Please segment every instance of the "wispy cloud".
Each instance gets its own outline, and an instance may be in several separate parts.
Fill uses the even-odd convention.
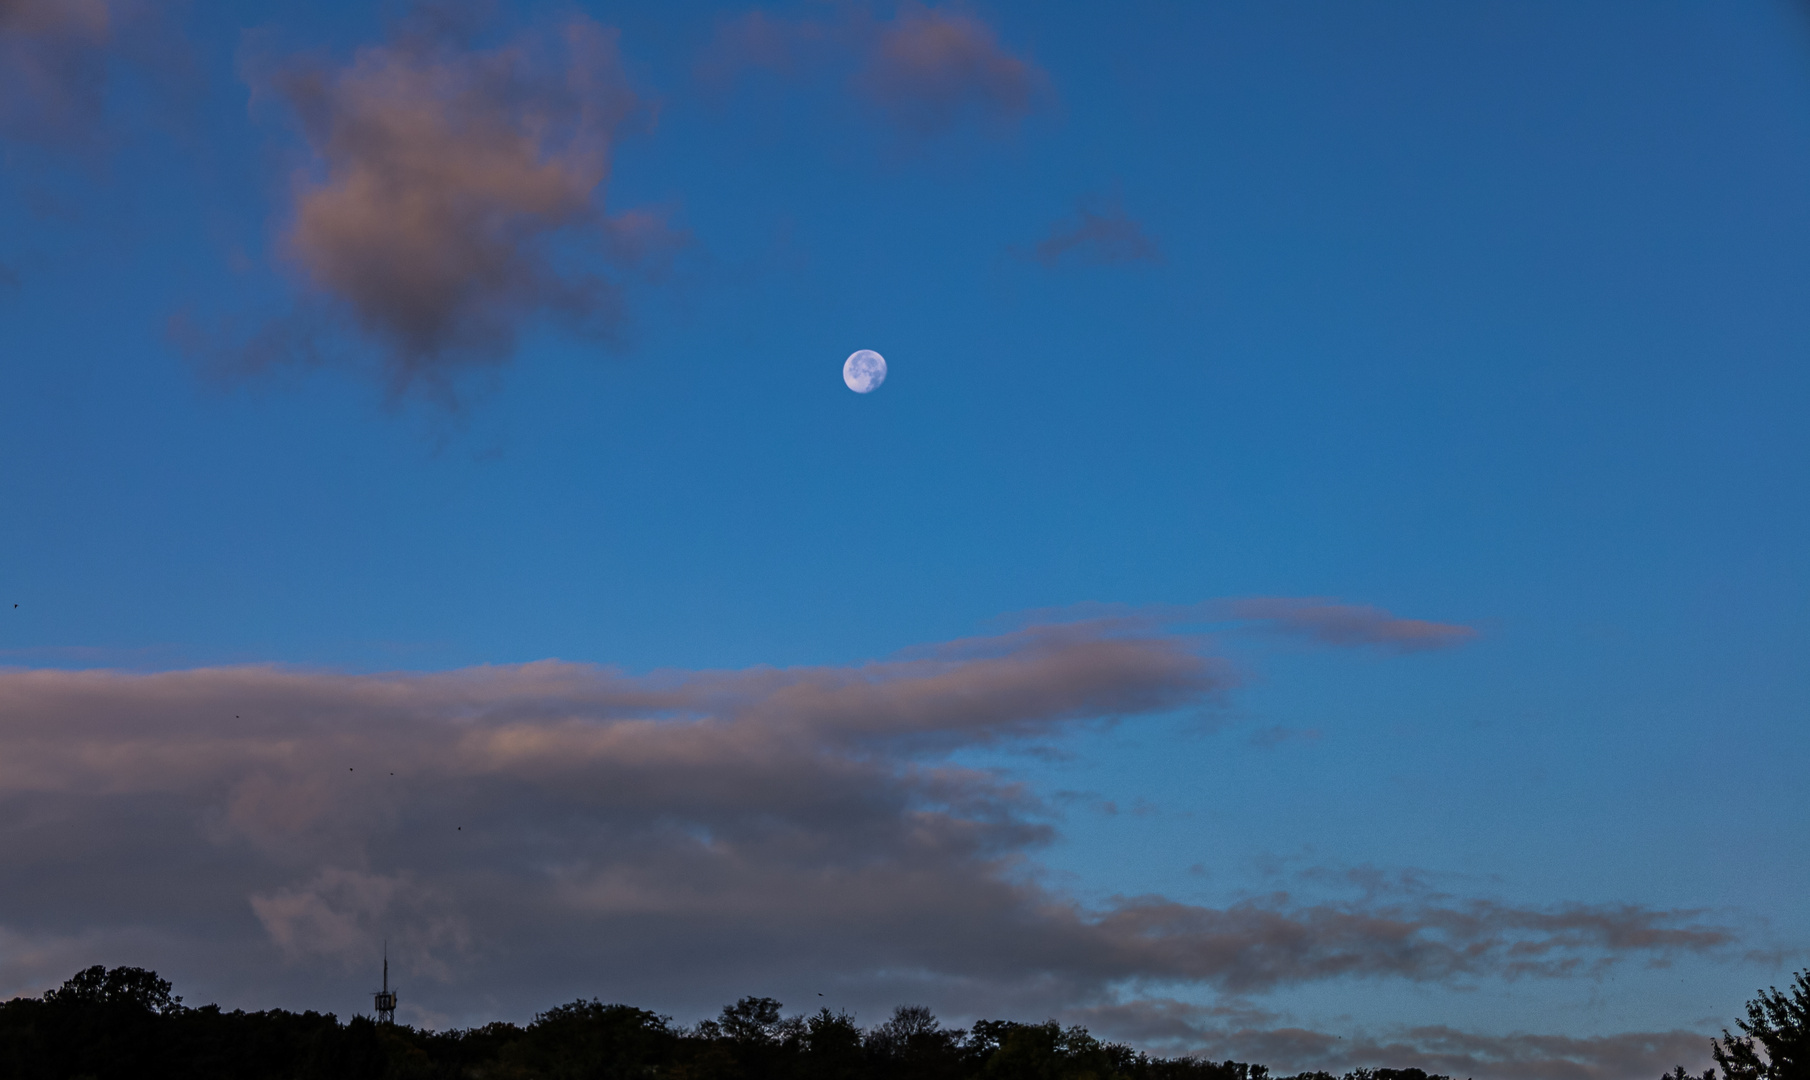
[[[1192,639],[1094,621],[930,646],[890,660],[846,667],[657,672],[643,677],[559,661],[428,674],[356,675],[249,666],[145,674],[39,670],[0,672],[0,808],[15,825],[1,833],[3,931],[30,940],[149,927],[174,942],[199,931],[227,937],[241,967],[285,961],[298,971],[363,961],[386,932],[413,971],[449,981],[449,1001],[474,992],[547,994],[575,984],[600,993],[599,972],[632,973],[635,993],[660,1000],[808,977],[879,995],[908,977],[917,997],[1072,1005],[1109,998],[1115,986],[1181,982],[1238,994],[1338,977],[1437,982],[1592,974],[1623,960],[1726,950],[1735,934],[1698,913],[1625,906],[1520,906],[1396,889],[1335,901],[1276,892],[1219,908],[1146,895],[1085,904],[1039,881],[1033,856],[1054,834],[1052,806],[1006,777],[959,766],[949,756],[962,748],[1057,737],[1071,725],[1101,718],[1131,720],[1192,706],[1230,687],[1229,670]],[[35,977],[0,964],[0,985]]]
[[[291,214],[281,247],[307,293],[340,313],[380,351],[387,387],[397,396],[416,389],[450,402],[459,372],[506,363],[527,323],[546,317],[593,338],[608,340],[619,334],[626,312],[618,274],[674,240],[657,216],[644,212],[606,214],[602,202],[615,140],[625,121],[642,105],[625,76],[614,31],[577,16],[553,32],[528,35],[496,49],[472,49],[456,38],[424,31],[419,21],[401,26],[389,42],[360,49],[344,66],[309,58],[246,66],[255,89],[288,105],[299,124],[310,160],[293,182]],[[307,322],[277,325],[253,341],[249,358],[306,354],[315,346]]]
[[[902,3],[890,19],[876,20],[854,5],[841,6],[833,18],[784,19],[760,10],[723,22],[697,62],[697,74],[708,86],[726,87],[748,70],[767,70],[791,77],[833,72],[893,127],[915,136],[935,135],[969,119],[994,128],[1007,128],[1052,98],[1048,73],[1003,45],[992,25],[957,7]]]
[[[756,9],[738,17],[724,19],[718,23],[712,38],[699,55],[694,65],[694,73],[701,82],[715,90],[724,90],[746,71],[761,70],[787,75],[798,74],[805,66],[828,61],[829,57],[817,55],[819,50],[828,47],[841,33],[826,22],[811,18],[790,20]]]
[[[1317,742],[1322,736],[1322,732],[1316,729],[1294,729],[1279,725],[1274,725],[1252,732],[1247,739],[1250,745],[1262,748],[1271,748],[1291,742]]]
[[[1690,1031],[1627,1032],[1588,1037],[1527,1034],[1488,1035],[1441,1026],[1406,1027],[1383,1032],[1330,1032],[1279,1024],[1277,1017],[1257,1009],[1204,1006],[1168,998],[1151,998],[1071,1011],[1067,1018],[1175,1053],[1266,1062],[1274,1073],[1324,1071],[1336,1074],[1360,1067],[1421,1068],[1429,1073],[1517,1080],[1636,1080],[1662,1075],[1677,1063],[1700,1068],[1709,1063],[1709,1035]]]
[[[956,10],[931,8],[907,3],[892,22],[881,27],[868,63],[857,76],[857,85],[900,126],[925,135],[946,128],[968,111],[990,119],[1013,121],[1027,115],[1047,88],[1047,78],[1038,68],[1002,48],[993,29],[981,20]]]
[[[1254,597],[1226,602],[1226,609],[1233,617],[1255,622],[1281,633],[1302,637],[1319,644],[1340,647],[1374,647],[1397,652],[1424,651],[1451,647],[1473,640],[1478,634],[1472,627],[1398,617],[1378,607],[1340,603],[1320,598],[1290,598]]]
[[[1166,604],[1140,605],[1087,603],[1022,613],[1020,618],[1053,626],[1113,628],[1121,632],[1185,626],[1239,626],[1306,639],[1320,645],[1338,648],[1376,648],[1391,652],[1428,651],[1458,646],[1476,639],[1478,632],[1470,626],[1401,617],[1377,606],[1345,603],[1328,597],[1240,597],[1180,605]]]
[[[1097,212],[1085,206],[1078,207],[1076,219],[1055,223],[1045,238],[1031,249],[1030,257],[1047,266],[1054,266],[1066,261],[1098,265],[1162,261],[1162,251],[1139,223],[1127,216],[1123,208],[1114,203]]]

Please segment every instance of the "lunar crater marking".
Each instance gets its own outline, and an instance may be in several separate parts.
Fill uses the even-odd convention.
[[[885,359],[877,352],[867,349],[861,349],[850,355],[843,365],[843,379],[849,389],[859,394],[869,393],[876,389],[885,381],[888,369]]]

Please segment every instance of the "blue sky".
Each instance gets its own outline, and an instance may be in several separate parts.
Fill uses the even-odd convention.
[[[1802,419],[1810,402],[1810,25],[1796,7],[1601,4],[780,6],[494,4],[461,34],[418,44],[401,6],[194,2],[175,15],[100,0],[0,22],[12,102],[0,125],[0,580],[3,677],[107,667],[138,675],[275,663],[336,681],[557,659],[642,674],[774,667],[849,672],[908,648],[1074,617],[1074,604],[1185,605],[1232,597],[1312,597],[1477,631],[1447,648],[1398,650],[1387,635],[1349,647],[1221,617],[1136,629],[1231,665],[1238,678],[1166,709],[1075,715],[927,751],[869,750],[898,770],[963,765],[1026,787],[1022,815],[1053,830],[984,873],[1031,876],[1097,915],[1130,896],[1222,907],[1287,890],[1293,902],[1366,903],[1339,874],[1365,868],[1443,895],[1541,910],[1633,904],[1727,932],[1715,947],[1582,954],[1566,972],[1321,976],[1252,989],[1146,973],[1041,996],[994,971],[1001,1005],[1113,1024],[1104,1008],[1160,998],[1248,1010],[1177,1034],[1124,1024],[1123,1037],[1258,1056],[1260,1029],[1352,1033],[1432,1054],[1400,1032],[1442,1024],[1481,1036],[1712,1032],[1806,956],[1810,490]],[[506,233],[535,271],[498,302],[513,340],[403,354],[393,301],[330,279],[362,240],[306,231],[307,201],[377,158],[322,140],[290,75],[319,74],[328,121],[361,108],[354,61],[459,71],[522,44],[523,98],[491,103],[519,135],[543,93],[558,125],[578,124],[554,84],[582,66],[558,36],[576,24],[617,39],[608,162],[565,218]],[[312,948],[246,897],[302,894],[228,876],[205,887],[245,925],[221,936],[278,976],[199,956],[127,898],[65,926],[38,906],[109,873],[103,844],[0,905],[0,991],[34,991],[88,962],[154,962],[193,998],[354,1010],[368,977],[348,956],[404,909],[371,900],[334,945]],[[409,997],[423,1023],[525,1015],[576,993],[604,993],[692,1015],[735,997],[836,980],[868,1019],[901,992],[856,940],[760,987],[702,963],[680,990],[626,969],[480,992],[515,924],[464,910],[473,945],[423,938]],[[1639,1075],[1675,1045],[1554,1065],[1472,1060],[1475,1075]],[[5,793],[18,858],[46,801],[114,798],[96,779]],[[599,337],[553,317],[562,290],[589,272],[619,285],[619,310],[589,309]],[[315,334],[327,359],[247,364],[247,342],[272,325]],[[860,397],[840,384],[841,359],[859,347],[888,357],[885,387]],[[926,959],[919,991],[954,1020],[981,1007]],[[171,837],[225,806],[214,778],[171,804]],[[377,844],[347,873],[437,880]],[[111,733],[148,730],[129,679],[104,706]],[[20,688],[0,718],[22,732],[59,710]],[[103,811],[66,835],[84,853]],[[395,364],[427,373],[398,391]]]

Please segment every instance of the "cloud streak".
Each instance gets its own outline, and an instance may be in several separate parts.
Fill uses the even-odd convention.
[[[1399,617],[1380,607],[1347,603],[1327,597],[1242,597],[1182,605],[1159,604],[1139,606],[1093,603],[1029,612],[1024,617],[1052,624],[1130,632],[1189,626],[1209,626],[1260,631],[1281,636],[1301,638],[1330,648],[1373,649],[1397,653],[1441,650],[1475,641],[1479,633],[1470,626]]]
[[[281,961],[298,973],[361,969],[383,936],[416,977],[444,980],[443,1005],[471,1004],[473,992],[531,995],[607,991],[598,979],[634,977],[621,991],[671,1002],[794,978],[834,979],[853,993],[934,997],[947,1009],[1021,1000],[1053,1007],[1107,999],[1126,985],[1185,983],[1236,994],[1341,977],[1442,982],[1591,973],[1624,960],[1725,950],[1735,937],[1697,912],[1586,906],[1525,907],[1399,890],[1335,902],[1275,893],[1219,908],[1142,895],[1086,905],[1043,883],[1033,856],[1055,834],[1051,807],[1006,776],[957,765],[955,750],[1057,736],[1076,723],[1145,717],[1194,706],[1232,686],[1231,670],[1193,639],[1091,620],[933,645],[884,661],[845,667],[656,672],[641,676],[556,661],[428,674],[358,675],[251,666],[152,673],[28,670],[0,673],[0,856],[14,871],[0,887],[7,935],[54,942],[144,930],[160,941],[229,944],[241,970]],[[27,978],[0,961],[0,981]]]
[[[1402,618],[1374,606],[1345,604],[1318,598],[1251,597],[1228,602],[1225,611],[1234,618],[1250,621],[1282,634],[1304,638],[1317,644],[1338,647],[1372,647],[1394,652],[1416,652],[1448,648],[1474,640],[1477,631],[1465,626]]]
[[[1627,1032],[1588,1037],[1527,1034],[1487,1035],[1441,1026],[1406,1027],[1379,1033],[1353,1032],[1346,1034],[1277,1025],[1275,1017],[1257,1010],[1205,1007],[1173,999],[1154,998],[1071,1012],[1068,1018],[1174,1053],[1190,1053],[1209,1058],[1265,1062],[1275,1074],[1322,1071],[1337,1075],[1361,1067],[1421,1068],[1427,1073],[1509,1080],[1623,1080],[1659,1076],[1678,1064],[1701,1068],[1709,1063],[1709,1035],[1690,1031]]]
[[[400,29],[390,43],[363,48],[344,66],[302,58],[249,70],[256,90],[288,105],[298,122],[310,160],[292,184],[290,218],[281,249],[308,292],[342,314],[381,351],[386,383],[394,396],[416,389],[448,401],[459,373],[506,363],[526,325],[545,317],[594,339],[616,338],[626,317],[620,273],[674,241],[658,218],[643,211],[608,215],[602,205],[615,139],[641,103],[625,76],[614,31],[578,16],[551,33],[530,35],[493,50],[474,49],[434,34]]]

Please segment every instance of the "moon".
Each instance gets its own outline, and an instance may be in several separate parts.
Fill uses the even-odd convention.
[[[878,388],[886,379],[888,369],[885,359],[877,352],[867,349],[861,349],[850,355],[843,365],[843,379],[849,389],[859,394],[867,394]]]

